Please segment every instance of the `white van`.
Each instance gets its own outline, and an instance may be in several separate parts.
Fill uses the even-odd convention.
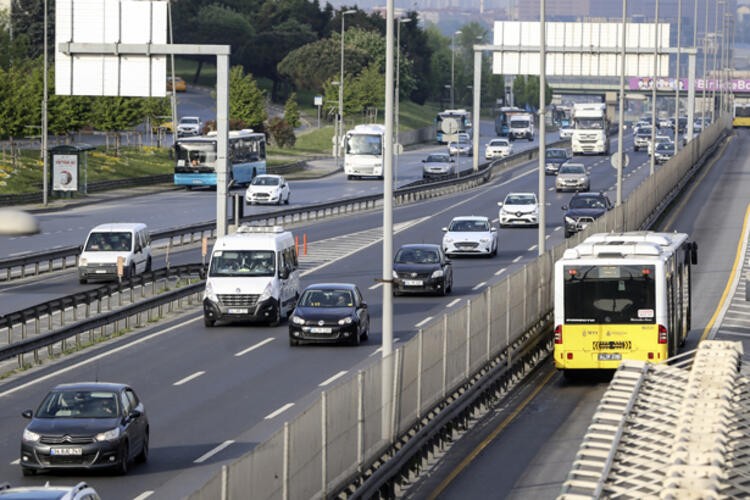
[[[127,278],[132,277],[138,273],[151,271],[152,259],[150,235],[146,225],[142,223],[109,223],[96,226],[90,232],[81,250],[78,260],[79,283],[84,284],[92,279],[101,280],[118,280],[118,258],[122,256],[123,262],[122,277]]]
[[[290,315],[300,294],[300,285],[297,254],[292,233],[278,226],[262,227],[241,225],[236,233],[219,238],[214,245],[209,264],[203,303],[205,327],[212,327],[218,321],[263,321],[273,326],[279,325],[282,317]]]

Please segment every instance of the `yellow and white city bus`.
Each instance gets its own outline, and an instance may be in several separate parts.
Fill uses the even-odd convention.
[[[676,354],[678,346],[683,346],[690,329],[691,299],[691,266],[697,264],[697,244],[688,241],[688,235],[683,233],[626,232],[594,234],[575,247],[567,250],[555,264],[554,357],[556,368],[564,370],[566,375],[587,369],[615,369],[623,359],[661,362]]]
[[[750,102],[743,100],[741,101],[739,100],[734,102],[733,109],[733,127],[750,127]]]

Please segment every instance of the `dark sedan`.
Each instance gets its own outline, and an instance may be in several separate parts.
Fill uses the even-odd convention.
[[[451,291],[453,282],[452,267],[450,261],[443,252],[440,245],[428,244],[411,244],[400,247],[396,254],[393,265],[393,276],[394,280],[393,291],[394,295],[399,295],[403,293],[435,293],[445,295]]]
[[[614,207],[609,198],[604,193],[590,192],[576,193],[567,205],[563,205],[562,208],[565,212],[564,219],[564,232],[566,238],[584,229],[595,220]]]
[[[53,469],[83,469],[110,468],[119,474],[127,473],[129,462],[134,459],[140,462],[147,461],[149,448],[149,425],[143,404],[132,389],[126,385],[114,383],[87,382],[58,385],[48,393],[35,412],[26,409],[21,415],[31,420],[22,435],[20,464],[24,475],[32,475],[36,472]]]
[[[545,154],[545,174],[550,175],[556,175],[561,165],[570,159],[570,155],[566,149],[562,148],[547,148]]]
[[[295,346],[301,343],[348,343],[354,345],[359,345],[361,341],[367,340],[368,336],[370,318],[367,306],[358,287],[354,284],[336,283],[310,285],[304,290],[289,321],[290,346]]]

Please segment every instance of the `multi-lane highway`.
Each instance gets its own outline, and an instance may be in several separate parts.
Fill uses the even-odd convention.
[[[135,467],[127,477],[83,474],[107,498],[176,498],[192,491],[224,464],[252,448],[316,398],[320,390],[350,376],[377,355],[380,339],[381,290],[374,280],[381,275],[381,213],[374,211],[294,227],[295,233],[306,233],[311,243],[309,257],[303,257],[303,284],[321,281],[345,281],[355,283],[363,290],[374,320],[369,341],[359,348],[333,347],[289,348],[286,325],[275,328],[251,325],[235,325],[204,329],[199,308],[163,324],[141,330],[52,364],[0,381],[0,477],[16,484],[36,484],[55,477],[22,478],[17,464],[20,434],[26,421],[19,416],[22,410],[35,407],[49,387],[58,383],[94,379],[131,383],[146,404],[151,423],[151,457],[147,464]],[[500,250],[494,259],[454,259],[454,291],[448,297],[406,297],[395,299],[395,337],[403,342],[412,336],[418,327],[436,318],[536,254],[537,230],[516,228],[499,230]],[[497,203],[510,191],[537,191],[537,161],[507,170],[475,190],[397,208],[394,214],[396,228],[395,247],[406,242],[440,242],[443,228],[453,216],[475,214],[497,219]],[[572,196],[568,193],[555,193],[551,176],[547,178],[547,237],[551,246],[563,239],[561,206]],[[593,190],[614,191],[615,173],[606,157],[581,157],[590,173]],[[649,172],[646,153],[632,153],[623,189],[626,196]],[[198,194],[182,192],[168,202],[160,194],[142,214],[156,216],[157,206],[168,206],[175,217],[184,216],[176,206],[177,198]],[[27,294],[40,299],[52,282],[45,281],[32,287],[9,290],[4,298]],[[75,273],[69,272],[54,276],[60,290],[75,281]],[[96,207],[77,210],[69,216],[91,217],[97,211]],[[335,260],[325,267],[315,266],[313,260]],[[348,183],[342,179],[341,184],[377,186],[378,182]],[[118,208],[130,211],[134,200]],[[196,250],[185,259],[197,260]],[[358,232],[358,238],[346,237]]]

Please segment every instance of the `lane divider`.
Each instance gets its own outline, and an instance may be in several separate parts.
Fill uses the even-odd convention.
[[[271,413],[264,417],[264,420],[269,420],[274,418],[294,406],[294,403],[287,403],[287,404],[283,406]]]
[[[342,377],[347,373],[348,373],[348,370],[342,370],[337,373],[319,384],[319,387],[323,387],[328,385],[335,381],[336,380]]]
[[[192,462],[198,464],[204,462],[221,451],[229,446],[235,442],[234,440],[227,440],[203,455]]]
[[[180,386],[205,374],[207,372],[203,371],[198,371],[178,381],[173,384],[175,386]]]
[[[275,340],[274,337],[270,337],[252,346],[245,349],[234,354],[235,357],[240,357],[269,343]]]

